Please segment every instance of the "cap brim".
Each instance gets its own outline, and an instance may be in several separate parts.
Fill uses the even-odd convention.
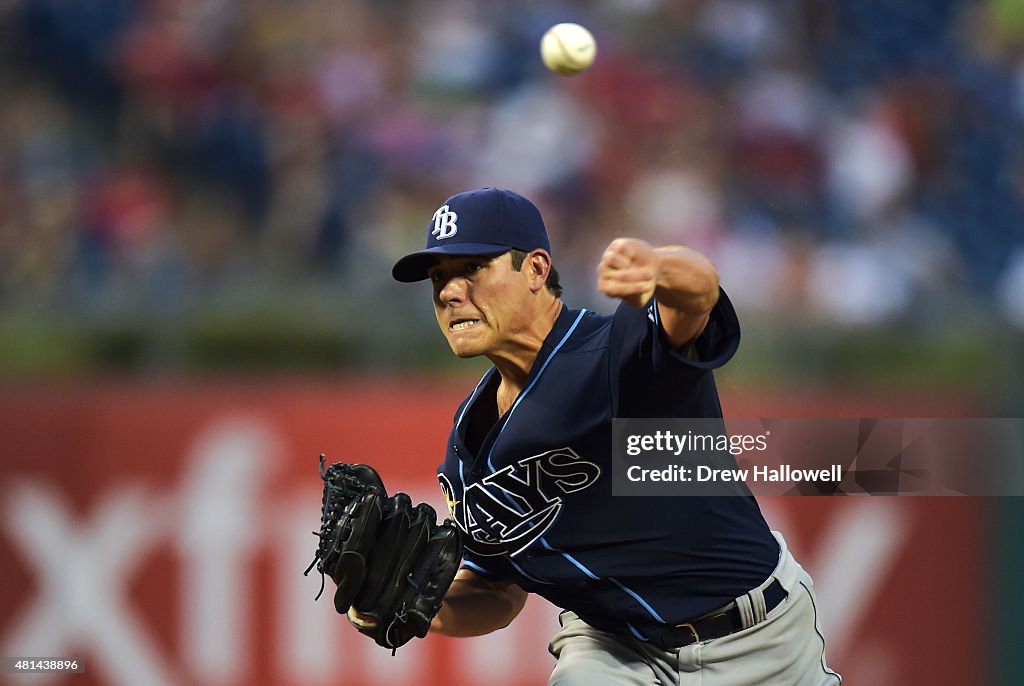
[[[392,270],[392,277],[399,282],[411,283],[428,279],[428,270],[436,263],[438,256],[445,255],[452,256],[497,255],[513,250],[508,246],[494,244],[472,243],[461,243],[448,246],[440,246],[423,250],[406,255],[396,262]]]

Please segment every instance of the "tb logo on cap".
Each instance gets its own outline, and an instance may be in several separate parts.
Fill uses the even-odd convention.
[[[434,226],[431,232],[438,240],[449,238],[455,235],[458,229],[456,223],[458,216],[456,212],[449,210],[449,206],[446,204],[437,209],[433,215]]]

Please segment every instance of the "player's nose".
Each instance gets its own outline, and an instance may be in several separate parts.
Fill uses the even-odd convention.
[[[438,294],[438,298],[441,303],[446,305],[453,304],[457,304],[465,301],[467,286],[468,288],[468,280],[462,277],[454,277],[449,279],[441,286]]]

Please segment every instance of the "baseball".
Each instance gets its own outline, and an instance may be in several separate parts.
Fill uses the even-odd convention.
[[[596,43],[592,34],[583,26],[573,23],[561,23],[551,27],[541,39],[540,50],[542,59],[547,68],[556,73],[567,76],[580,73],[592,64],[596,55]]]

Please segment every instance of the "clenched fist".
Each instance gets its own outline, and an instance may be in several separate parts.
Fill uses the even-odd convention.
[[[597,269],[597,288],[606,295],[623,300],[636,307],[643,307],[654,294],[657,285],[660,257],[655,249],[648,243],[642,240],[630,238],[619,238],[612,241],[605,250]]]

